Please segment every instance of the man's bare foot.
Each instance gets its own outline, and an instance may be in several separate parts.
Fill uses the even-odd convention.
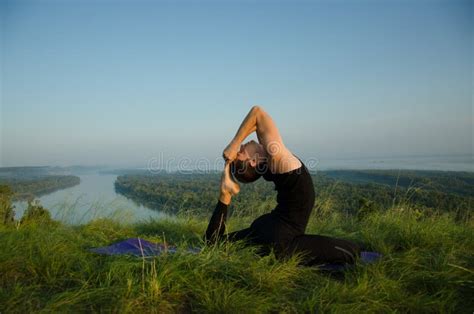
[[[230,171],[230,164],[231,163],[227,162],[221,177],[221,184],[220,189],[221,187],[221,192],[225,192],[230,194],[232,197],[240,192],[240,187],[238,183],[234,180],[232,175]]]

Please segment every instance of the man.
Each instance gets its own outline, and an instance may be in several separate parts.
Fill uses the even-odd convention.
[[[291,153],[284,144],[277,128],[271,117],[260,106],[254,106],[246,116],[233,139],[223,152],[223,156],[226,162],[221,180],[219,200],[209,223],[206,233],[206,239],[211,242],[223,237],[228,206],[233,196],[240,192],[240,187],[232,176],[242,183],[251,183],[262,176],[265,180],[274,182],[277,193],[277,206],[273,211],[257,218],[249,228],[228,234],[224,237],[232,241],[243,240],[250,244],[259,246],[263,249],[262,253],[267,253],[273,249],[277,257],[285,257],[295,253],[302,253],[304,265],[314,265],[328,263],[353,263],[361,251],[356,244],[346,240],[317,235],[306,235],[305,231],[315,200],[314,186],[308,170],[301,160]],[[241,145],[245,139],[255,131],[259,142],[251,141]]]

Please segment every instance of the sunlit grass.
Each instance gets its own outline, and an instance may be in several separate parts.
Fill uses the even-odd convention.
[[[171,219],[151,220],[135,223],[114,216],[98,219],[79,225],[43,222],[39,223],[32,222],[0,230],[0,313],[53,311],[190,312],[258,313],[267,312],[319,312],[364,313],[397,312],[429,313],[436,312],[471,313],[474,309],[472,297],[474,293],[474,221],[458,222],[450,214],[422,216],[408,209],[395,208],[389,211],[371,213],[362,220],[336,212],[312,217],[308,231],[356,240],[363,243],[370,249],[384,253],[383,259],[375,264],[357,266],[338,276],[331,276],[315,269],[298,266],[298,257],[283,261],[276,260],[274,256],[259,257],[254,249],[228,243],[206,246],[201,239],[208,221],[189,215]],[[141,237],[153,241],[174,244],[181,248],[180,252],[146,259],[125,256],[111,257],[93,254],[87,249],[110,244],[130,237]],[[247,219],[236,215],[229,220],[230,231],[246,226]],[[198,246],[204,249],[198,254],[187,253],[185,249]]]

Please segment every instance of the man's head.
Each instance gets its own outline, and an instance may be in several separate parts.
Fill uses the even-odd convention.
[[[231,166],[231,170],[233,175],[239,182],[244,183],[250,183],[255,181],[261,177],[262,173],[261,169],[262,164],[266,162],[266,152],[264,146],[252,140],[241,146],[236,159],[232,162]]]

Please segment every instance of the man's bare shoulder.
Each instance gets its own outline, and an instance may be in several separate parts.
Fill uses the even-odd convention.
[[[275,156],[271,158],[270,167],[271,172],[276,174],[289,172],[290,171],[300,168],[302,165],[301,161],[292,153],[288,149],[277,156]]]

